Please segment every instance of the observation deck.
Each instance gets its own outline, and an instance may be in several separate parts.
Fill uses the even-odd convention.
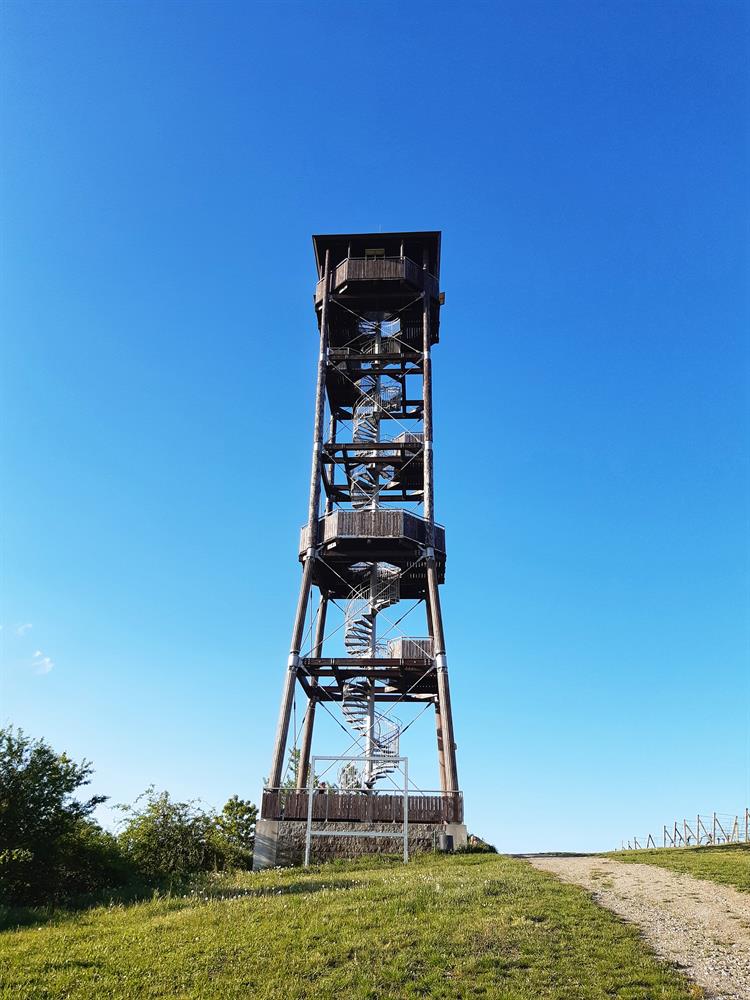
[[[325,293],[324,274],[327,253],[331,270],[331,293],[335,300],[352,309],[360,316],[370,311],[385,312],[399,312],[407,325],[414,327],[402,339],[416,347],[421,338],[421,300],[425,298],[435,304],[430,313],[430,341],[436,344],[439,338],[439,304],[442,299],[439,289],[441,236],[439,232],[406,232],[336,235],[315,235],[313,239],[318,275],[314,298],[315,309],[320,313]],[[335,310],[329,319],[332,345],[345,342],[336,333],[340,321],[346,322],[344,310]],[[410,317],[408,306],[415,305],[414,315]]]
[[[424,547],[427,543],[428,521],[404,509],[380,509],[337,510],[318,519],[318,534],[319,558],[315,559],[314,580],[321,589],[336,597],[348,597],[351,588],[359,583],[361,574],[353,568],[359,562],[387,562],[404,570],[400,580],[401,595],[405,598],[423,597],[427,587],[426,564],[422,557]],[[444,582],[446,557],[444,527],[435,523],[433,543],[438,581]],[[300,560],[310,546],[308,527],[304,526],[300,536]]]
[[[439,296],[439,281],[435,276],[408,257],[365,256],[361,257],[348,257],[337,264],[333,272],[332,293],[343,296],[350,294],[359,298],[377,297],[381,301],[392,296],[399,296],[405,293],[425,292],[430,298],[437,300]],[[316,308],[322,303],[324,290],[322,278],[316,284],[315,299]]]

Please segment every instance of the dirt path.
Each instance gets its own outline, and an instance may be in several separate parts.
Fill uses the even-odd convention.
[[[567,882],[578,884],[590,891],[595,901],[640,926],[646,938],[658,955],[678,965],[715,1000],[750,1000],[750,896],[734,889],[650,865],[621,863],[607,858],[587,857],[531,857],[527,859],[536,867],[551,872]]]

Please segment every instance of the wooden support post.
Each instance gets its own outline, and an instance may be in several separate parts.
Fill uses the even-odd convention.
[[[437,581],[437,573],[434,558],[429,558],[427,562],[427,580],[434,635],[434,650],[443,747],[445,782],[443,791],[454,792],[459,790],[457,773],[456,750],[453,728],[452,713],[443,628]]]
[[[304,568],[282,696],[269,781],[269,788],[278,788],[282,780],[290,716],[293,703],[306,610],[312,582],[312,573],[317,543],[318,511],[320,500],[324,412],[325,408],[325,381],[328,352],[328,303],[330,291],[330,250],[325,255],[323,297],[321,311],[319,352],[316,388],[316,396],[308,514],[308,549],[304,559]]]
[[[716,813],[714,813],[714,823],[716,828],[721,835],[722,839],[724,843],[728,842],[730,838],[728,838],[726,831],[723,826]]]
[[[434,490],[432,396],[430,296],[425,292],[423,303],[423,388],[424,514],[427,525],[426,557],[428,592],[428,621],[432,623],[433,639],[433,651],[437,676],[438,700],[443,751],[442,792],[458,792],[456,755],[444,635],[434,554]],[[423,257],[423,268],[427,268],[428,256],[426,248]]]
[[[332,413],[329,420],[329,443],[335,444],[336,440],[338,420]],[[335,487],[336,483],[336,463],[332,461],[329,466],[329,473],[331,488]],[[334,506],[333,500],[330,496],[326,498],[325,511],[326,515],[332,513]]]
[[[302,732],[299,764],[297,776],[297,788],[302,789],[306,788],[310,757],[317,699],[312,696],[308,701]],[[313,658],[319,658],[322,654],[324,634],[328,601],[327,597],[321,595],[312,654]],[[310,678],[310,686],[314,689],[318,684],[317,678]]]
[[[445,768],[445,758],[440,703],[436,699],[435,706],[435,712],[436,734],[438,763],[440,787],[444,792],[447,788]]]
[[[326,250],[324,273],[324,292],[321,309],[320,337],[316,391],[316,399],[310,483],[310,495],[308,511],[308,525],[310,529],[310,546],[314,547],[317,541],[316,534],[321,485],[321,464],[325,402],[325,391],[326,369],[328,361],[328,303],[330,291],[330,251]]]
[[[431,612],[430,608],[429,599],[425,597],[425,610],[427,633],[429,637],[433,640],[433,653],[434,651],[434,635]]]
[[[439,778],[441,790],[446,790],[445,757],[441,717],[440,700],[436,699],[435,707],[436,736]],[[434,658],[435,653],[435,641],[433,623],[430,607],[429,596],[425,600],[425,609],[427,629],[427,633],[431,640],[431,651]]]
[[[434,540],[434,482],[432,396],[430,306],[429,296],[425,292],[423,307],[423,423],[424,475],[424,515],[428,525],[428,535],[427,544],[432,547]]]
[[[293,701],[299,663],[299,653],[303,634],[306,610],[311,587],[313,558],[308,556],[305,560],[291,645],[284,682],[268,788],[275,789],[280,786],[283,774],[289,723]]]

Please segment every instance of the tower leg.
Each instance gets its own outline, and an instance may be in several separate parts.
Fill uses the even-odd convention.
[[[282,781],[289,724],[299,663],[299,655],[303,632],[307,603],[310,593],[314,556],[309,552],[305,560],[292,640],[283,689],[277,728],[274,751],[269,779],[269,788],[278,788]]]
[[[430,609],[434,635],[434,649],[441,723],[446,786],[445,791],[458,791],[457,767],[450,695],[442,618],[438,589],[437,574],[434,557],[427,560],[427,574]]]
[[[312,696],[308,702],[302,731],[299,766],[297,776],[297,788],[302,789],[306,787],[308,782],[308,773],[317,699]],[[321,596],[312,655],[317,658],[322,655],[324,633],[328,601],[326,597]],[[313,688],[317,687],[317,680],[312,677],[310,683]]]
[[[436,699],[435,706],[436,738],[440,787],[442,791],[446,791],[445,761],[440,704],[439,699]],[[434,657],[435,649],[435,639],[429,597],[425,597],[425,609],[428,635],[432,640],[432,652]]]
[[[435,701],[435,715],[438,761],[440,784],[441,791],[447,791],[445,768],[445,761],[441,714],[439,701]]]
[[[325,408],[325,381],[328,347],[328,324],[327,315],[330,280],[330,251],[326,250],[323,279],[325,292],[321,308],[320,335],[316,389],[315,409],[308,516],[308,548],[305,559],[302,580],[285,680],[283,689],[269,783],[270,788],[278,788],[282,779],[290,715],[293,702],[306,609],[311,587],[313,563],[315,558],[318,524],[318,511],[320,498],[324,412]]]

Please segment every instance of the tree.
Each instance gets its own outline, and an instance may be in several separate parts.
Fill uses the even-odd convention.
[[[293,790],[297,788],[297,783],[301,760],[301,750],[293,746],[289,752],[289,757],[287,763],[287,767],[280,788],[286,790]],[[264,787],[268,787],[269,782],[268,778],[264,778]],[[313,784],[318,784],[318,779],[315,775]]]
[[[11,902],[50,902],[78,893],[92,891],[102,886],[121,884],[129,876],[114,840],[90,818],[97,805],[107,800],[102,794],[80,799],[74,794],[90,783],[93,767],[86,759],[78,764],[64,753],[58,754],[43,740],[35,740],[13,727],[0,728],[0,889]]]
[[[215,817],[216,845],[219,851],[223,856],[224,864],[233,867],[251,867],[258,810],[255,805],[234,795],[225,804],[221,813]]]
[[[292,789],[297,787],[300,765],[301,752],[299,748],[293,747],[290,750],[285,777],[282,783],[282,788]]]

